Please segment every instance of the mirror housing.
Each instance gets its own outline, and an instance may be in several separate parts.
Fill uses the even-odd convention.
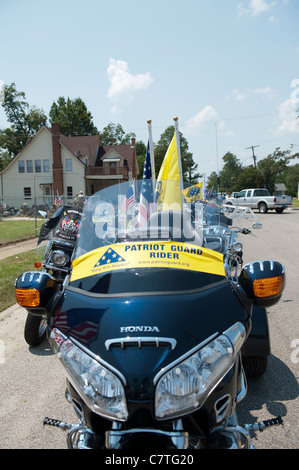
[[[60,286],[52,276],[46,272],[32,271],[22,273],[15,281],[15,293],[17,301],[20,306],[24,307],[31,313],[35,315],[43,315],[47,312],[47,308],[56,293],[60,290]]]
[[[277,261],[267,260],[262,261],[257,261],[246,264],[243,268],[238,279],[240,285],[255,305],[262,307],[270,307],[280,300],[285,284],[285,270],[283,265]]]

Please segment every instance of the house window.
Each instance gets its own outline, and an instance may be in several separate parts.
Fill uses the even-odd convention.
[[[49,172],[50,170],[49,159],[45,159],[44,161],[43,159],[43,172]]]
[[[27,199],[31,199],[31,187],[24,187],[24,198]]]
[[[27,173],[33,173],[33,162],[32,160],[28,160],[27,159],[26,164]]]
[[[35,172],[39,172],[37,173],[41,172],[41,160],[35,160]]]
[[[67,198],[72,198],[73,196],[73,188],[71,186],[67,186]]]
[[[66,171],[72,171],[72,160],[71,158],[67,158],[66,161]]]
[[[109,166],[112,167],[116,167],[116,162],[109,162]]]
[[[19,160],[18,163],[18,172],[21,173],[25,173],[25,164],[24,160]]]

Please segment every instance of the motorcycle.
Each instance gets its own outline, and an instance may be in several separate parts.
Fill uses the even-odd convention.
[[[42,268],[43,272],[48,273],[63,290],[63,283],[66,277],[70,273],[71,267],[71,259],[73,252],[76,239],[79,229],[82,213],[82,209],[76,206],[66,205],[59,208],[51,219],[47,220],[47,213],[43,211],[39,211],[40,215],[44,218],[44,223],[41,229],[36,250],[38,258],[43,258],[42,262],[38,261],[33,264],[37,269]],[[30,346],[35,347],[41,344],[44,340],[46,336],[47,326],[47,314],[45,310],[34,309],[34,310],[27,309],[28,311],[24,329],[24,339]],[[33,271],[29,276],[35,276],[37,272]]]
[[[80,422],[72,424],[45,417],[44,425],[56,426],[67,431],[67,448],[86,449],[151,449],[253,448],[250,432],[283,422],[280,417],[252,425],[238,424],[237,407],[247,393],[246,374],[258,376],[264,374],[270,345],[266,308],[276,303],[281,297],[285,281],[284,267],[279,262],[271,260],[255,261],[243,265],[241,243],[236,241],[238,235],[251,233],[252,229],[260,227],[252,211],[238,207],[229,212],[215,201],[191,199],[192,191],[187,188],[182,204],[168,208],[156,202],[146,204],[144,198],[146,191],[134,182],[134,188],[128,183],[113,185],[89,197],[83,209],[80,227],[71,258],[71,267],[60,280],[48,271],[24,273],[15,280],[16,299],[34,315],[44,315],[47,320],[47,335],[52,348],[63,365],[67,380],[66,398],[73,406]],[[253,218],[251,227],[241,227],[248,222]]]

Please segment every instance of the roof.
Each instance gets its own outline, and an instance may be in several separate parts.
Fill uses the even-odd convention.
[[[87,156],[89,161],[89,166],[94,166],[96,158],[100,144],[100,136],[98,135],[76,136],[68,137],[60,133],[60,141],[71,153],[77,157],[82,156]]]
[[[102,166],[102,160],[105,155],[112,149],[113,149],[126,160],[127,160],[129,170],[132,171],[135,157],[135,146],[122,144],[123,145],[118,145],[100,146],[95,164],[95,166]],[[137,165],[137,160],[135,160],[135,165]]]

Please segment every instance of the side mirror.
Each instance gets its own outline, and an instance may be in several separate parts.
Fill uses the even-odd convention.
[[[60,288],[59,283],[56,282],[54,278],[45,272],[33,271],[22,273],[15,281],[15,293],[17,301],[19,305],[26,308],[33,314],[38,315],[42,315],[46,313],[48,304],[53,297]]]
[[[281,297],[285,283],[285,270],[283,265],[276,261],[267,260],[263,261],[257,261],[246,264],[243,268],[238,279],[240,285],[255,305],[262,307],[268,307],[273,305],[278,302]]]

